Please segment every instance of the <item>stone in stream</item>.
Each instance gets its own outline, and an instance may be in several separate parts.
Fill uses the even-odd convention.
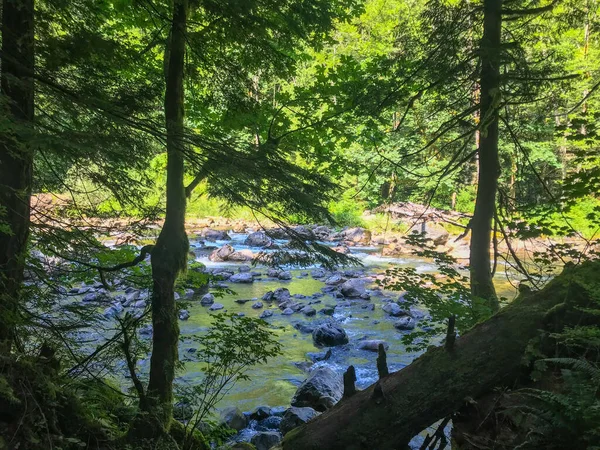
[[[326,240],[330,237],[331,233],[332,233],[330,228],[326,226],[317,226],[312,230],[315,237],[319,240]]]
[[[260,314],[259,318],[263,319],[274,316],[273,315],[273,311],[269,310],[265,310]]]
[[[341,377],[331,369],[327,367],[319,367],[311,373],[307,379],[299,386],[291,401],[291,406],[304,407],[311,407],[318,411],[323,411],[330,408],[341,399],[343,392],[343,385]]]
[[[307,355],[313,362],[324,361],[325,361],[331,358],[332,354],[332,350],[328,349],[327,351],[321,352],[311,352],[307,353]]]
[[[201,231],[200,236],[205,239],[209,241],[224,240],[231,240],[231,238],[227,233],[226,231],[210,229],[211,228],[206,228]]]
[[[267,406],[258,406],[250,413],[249,418],[252,420],[261,420],[271,416],[271,408]]]
[[[190,318],[190,314],[188,310],[183,309],[179,311],[179,319],[183,321],[187,320]]]
[[[268,291],[263,295],[262,299],[263,301],[270,302],[274,301],[274,295],[273,291]]]
[[[184,290],[186,298],[190,298],[194,296],[194,290],[189,288],[188,288]]]
[[[383,344],[385,350],[389,349],[389,344],[382,340],[373,339],[375,340],[363,340],[358,342],[357,348],[362,350],[366,350],[375,352],[379,352],[378,351],[379,344]]]
[[[346,297],[351,298],[358,298],[365,294],[366,292],[363,281],[359,279],[354,278],[344,282],[341,286],[340,290],[342,294]]]
[[[234,300],[236,302],[234,303],[243,304],[250,302],[252,300],[250,299],[238,299]]]
[[[84,302],[107,302],[111,301],[111,298],[109,294],[103,289],[98,289],[100,290],[89,292],[82,298],[83,303]]]
[[[360,227],[355,227],[344,230],[339,234],[342,240],[351,242],[357,244],[369,244],[372,236],[370,231]]]
[[[334,312],[335,312],[335,308],[330,306],[326,306],[319,311],[320,314],[328,315],[329,316],[333,316]]]
[[[214,303],[214,304],[210,306],[209,310],[212,311],[220,310],[224,308],[224,305],[220,303]]]
[[[112,305],[104,310],[103,315],[106,317],[115,317],[119,315],[124,309],[124,307],[120,304],[122,303],[113,303]]]
[[[250,233],[244,242],[244,246],[245,245],[252,247],[270,247],[273,242],[271,238],[261,231],[256,232]]]
[[[229,281],[235,283],[253,283],[254,279],[254,278],[251,273],[247,272],[241,272],[243,273],[238,273],[229,278]]]
[[[262,431],[254,435],[251,439],[251,444],[255,446],[256,450],[269,450],[280,442],[282,437],[280,433],[273,431]]]
[[[208,293],[201,298],[200,303],[203,306],[209,306],[213,304],[215,300],[214,294]]]
[[[290,308],[287,308],[283,310],[282,315],[290,315],[294,314],[294,310]]]
[[[290,295],[290,291],[286,288],[277,288],[273,293],[273,298],[279,302],[289,300],[291,296]]]
[[[314,409],[310,407],[289,407],[284,414],[280,424],[280,429],[283,435],[284,435],[293,429],[298,427],[308,422],[312,419],[320,414]]]
[[[322,324],[315,328],[312,334],[313,342],[317,347],[321,347],[325,346],[329,347],[334,346],[343,345],[348,343],[348,337],[344,329],[340,325],[330,322]]]
[[[382,310],[387,314],[393,317],[395,317],[410,316],[409,312],[404,309],[398,305],[399,304],[392,302],[388,302],[390,303],[387,303],[382,306]]]
[[[374,311],[375,307],[376,306],[372,303],[368,303],[368,304],[362,306],[362,309],[364,309],[368,311]]]
[[[398,321],[394,323],[394,327],[398,330],[403,331],[413,330],[414,329],[416,325],[415,321],[412,317],[408,316],[403,316],[405,317],[401,317]]]
[[[280,271],[277,276],[278,279],[281,280],[291,280],[292,278],[292,274],[288,271]]]
[[[235,273],[229,270],[219,269],[212,272],[213,276],[219,277],[223,279],[223,280],[227,280]]]
[[[251,271],[251,267],[248,265],[243,264],[238,267],[238,272],[242,273],[243,272],[249,272]]]
[[[225,245],[218,249],[213,251],[209,257],[209,260],[215,262],[222,262],[226,261],[235,253],[235,249],[229,244],[225,244]]]
[[[338,285],[343,283],[347,280],[340,274],[337,274],[337,273],[332,275],[325,280],[325,284],[332,286],[334,285]]]
[[[145,308],[146,306],[146,301],[144,300],[137,300],[139,301],[135,301],[131,306],[131,307],[136,308]]]
[[[301,311],[305,316],[310,317],[315,316],[316,314],[316,310],[313,308],[309,306],[307,306],[303,308],[302,307]]]
[[[259,301],[256,301],[250,306],[254,309],[258,309],[263,308],[263,303]]]
[[[327,273],[325,269],[319,268],[318,268],[311,271],[310,274],[313,278],[317,278],[317,279],[325,277]]]
[[[267,277],[273,278],[277,278],[280,272],[280,270],[279,269],[271,268],[267,270]]]
[[[230,428],[240,431],[246,427],[248,422],[247,418],[239,408],[235,407],[229,407],[224,409],[221,413],[221,423],[225,424]]]

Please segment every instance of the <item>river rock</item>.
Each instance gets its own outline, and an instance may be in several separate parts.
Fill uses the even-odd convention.
[[[265,310],[260,314],[259,318],[263,319],[268,318],[272,316],[273,316],[273,311],[269,310]]]
[[[183,309],[181,310],[180,310],[178,315],[180,320],[184,321],[189,319],[190,315],[189,311],[184,309]]]
[[[290,280],[292,279],[292,275],[291,272],[287,271],[280,271],[277,276],[278,279],[283,280]]]
[[[286,410],[281,421],[280,428],[283,435],[284,435],[293,429],[298,427],[308,422],[321,413],[310,407],[291,407]]]
[[[389,347],[389,344],[386,342],[382,340],[378,340],[374,339],[376,340],[365,340],[359,341],[357,347],[358,349],[372,351],[377,352],[380,344],[384,344],[384,348],[386,351]]]
[[[325,284],[329,285],[330,286],[338,285],[343,283],[347,280],[340,274],[335,274],[325,279]]]
[[[277,432],[273,431],[263,431],[259,432],[252,437],[251,442],[256,448],[256,450],[268,450],[278,444],[281,440],[281,434]]]
[[[315,316],[316,314],[316,310],[313,308],[309,306],[307,306],[303,308],[302,307],[301,311],[305,316],[310,317]]]
[[[351,298],[358,298],[367,293],[366,292],[363,281],[354,278],[344,282],[341,286],[340,290],[342,294],[346,297]]]
[[[313,269],[310,273],[310,275],[314,278],[318,279],[323,278],[325,277],[327,273],[325,269],[319,268],[315,269]]]
[[[255,257],[255,256],[251,250],[244,249],[244,250],[235,251],[235,252],[228,257],[229,262],[230,261],[245,262],[252,261]]]
[[[251,273],[247,272],[244,272],[235,274],[231,277],[230,277],[229,281],[235,283],[253,283],[254,279],[253,275]]]
[[[313,362],[324,361],[325,361],[331,358],[332,354],[332,350],[328,349],[327,351],[319,352],[311,352],[307,353],[307,355]]]
[[[209,241],[224,240],[231,240],[231,237],[228,235],[226,231],[218,230],[208,228],[204,228],[200,234],[201,237]]]
[[[224,409],[221,413],[221,422],[231,428],[239,431],[246,427],[248,422],[246,417],[240,409],[236,407],[229,407]]]
[[[285,308],[282,312],[282,315],[290,315],[294,314],[294,310],[293,309],[288,307],[289,308]]]
[[[326,226],[316,226],[312,231],[315,237],[319,240],[328,240],[332,232],[330,228]]]
[[[250,306],[254,309],[258,309],[263,308],[263,303],[259,301],[256,301]]]
[[[314,346],[321,347],[326,346],[328,347],[348,344],[348,337],[344,329],[339,325],[331,322],[319,325],[313,332],[312,334]]]
[[[336,403],[341,399],[343,392],[343,386],[341,376],[336,373],[328,367],[319,367],[311,373],[307,379],[300,385],[291,401],[291,406],[304,407],[311,407],[318,411],[325,411],[332,403]]]
[[[273,239],[279,239],[281,240],[286,239],[289,237],[286,229],[282,228],[273,228],[266,230],[266,234]]]
[[[333,316],[334,312],[335,312],[335,308],[330,306],[326,306],[319,311],[320,314],[323,314],[329,316]]]
[[[213,304],[215,300],[214,294],[208,293],[201,298],[200,303],[203,306],[209,306]]]
[[[365,245],[370,243],[371,239],[371,233],[370,231],[360,227],[353,227],[355,228],[350,228],[341,232],[340,235],[344,241],[348,241],[357,244],[363,244]]]
[[[401,331],[412,330],[414,329],[416,325],[415,321],[412,317],[408,316],[404,316],[394,323],[394,327],[399,330]]]
[[[98,289],[100,290],[89,292],[83,296],[82,301],[84,302],[107,302],[111,301],[111,298],[109,294],[103,289]]]
[[[396,303],[394,302],[388,302],[390,303],[386,303],[382,306],[382,310],[389,315],[393,317],[409,316],[410,314]]]
[[[436,246],[445,246],[447,243],[450,237],[448,232],[444,231],[433,237],[433,244]]]
[[[271,416],[271,408],[267,406],[258,406],[250,413],[249,418],[252,420],[262,420],[270,416]]]
[[[248,265],[243,264],[238,267],[238,272],[242,273],[243,272],[249,272],[251,271],[251,267]]]
[[[112,305],[104,310],[103,315],[106,317],[115,317],[120,315],[120,314],[124,309],[124,307],[120,304],[122,303],[113,303]]]
[[[290,291],[286,288],[277,288],[273,293],[273,298],[279,302],[285,301],[290,299],[291,298]]]
[[[273,242],[271,238],[261,231],[256,231],[258,232],[250,233],[244,242],[244,246],[245,245],[252,247],[267,247],[271,246]]]
[[[229,244],[225,244],[225,245],[218,249],[213,251],[209,256],[209,260],[216,262],[223,262],[228,261],[231,256],[235,253],[235,249]]]
[[[299,238],[304,241],[309,240],[314,240],[315,236],[313,232],[305,226],[300,225],[292,228],[293,232],[294,233],[290,233],[296,238]]]
[[[270,267],[267,271],[267,277],[274,278],[278,278],[280,271],[279,269],[271,268]]]
[[[224,305],[220,303],[215,303],[210,306],[209,310],[212,311],[220,310],[224,308]]]

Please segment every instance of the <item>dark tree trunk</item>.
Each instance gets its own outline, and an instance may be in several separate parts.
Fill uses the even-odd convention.
[[[0,136],[0,227],[0,299],[0,347],[10,350],[13,339],[21,288],[23,280],[29,230],[33,152],[28,143],[34,116],[34,83],[30,76],[34,68],[34,0],[4,0],[2,4],[2,53],[0,61],[1,67],[1,113],[12,122],[12,130],[2,132]]]
[[[497,186],[500,173],[498,154],[498,112],[501,56],[502,0],[484,0],[484,29],[480,47],[481,59],[481,104],[480,109],[481,133],[478,153],[479,163],[478,189],[474,213],[471,224],[472,234],[470,249],[470,274],[472,295],[486,300],[493,311],[498,310],[498,301],[493,282],[490,252],[492,225],[496,203]]]
[[[175,282],[179,274],[186,270],[189,244],[185,230],[185,217],[186,201],[184,183],[184,63],[186,43],[185,37],[188,9],[188,0],[175,0],[173,8],[173,19],[169,49],[164,53],[168,60],[166,76],[165,113],[167,133],[167,198],[165,222],[151,255],[153,282],[152,307],[153,338],[147,409],[156,416],[161,424],[168,429],[172,416],[173,382],[178,356],[178,344],[179,332],[174,294]]]
[[[512,303],[486,321],[479,324],[455,341],[450,350],[440,346],[428,351],[407,367],[380,379],[378,383],[340,402],[332,409],[317,417],[306,425],[288,433],[282,443],[283,450],[376,450],[405,449],[412,437],[432,424],[456,411],[470,398],[475,399],[502,385],[512,386],[518,378],[526,374],[522,359],[528,345],[542,328],[559,329],[564,325],[577,322],[581,317],[580,306],[590,306],[590,295],[582,286],[597,278],[600,263],[594,262],[566,270],[541,291],[523,293]],[[573,316],[564,313],[566,305],[573,305]]]

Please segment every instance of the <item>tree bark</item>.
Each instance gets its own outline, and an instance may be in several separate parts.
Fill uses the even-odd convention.
[[[475,399],[501,385],[512,385],[525,371],[522,358],[530,340],[539,335],[539,330],[545,327],[553,327],[564,315],[559,305],[589,305],[589,294],[581,287],[596,279],[600,264],[596,262],[567,269],[542,290],[534,293],[525,291],[512,303],[486,321],[479,324],[455,341],[450,352],[442,346],[429,350],[407,367],[379,380],[383,397],[374,396],[374,385],[343,400],[333,408],[302,427],[291,431],[285,437],[282,444],[283,450],[360,450],[375,449],[382,450],[405,449],[412,437],[432,424],[456,411],[469,399]]]
[[[189,244],[185,229],[185,219],[186,201],[184,181],[184,65],[186,42],[185,36],[188,12],[188,0],[175,0],[173,7],[173,17],[170,44],[165,56],[168,60],[166,76],[165,113],[167,136],[167,180],[166,193],[167,197],[165,221],[151,255],[151,261],[153,281],[152,306],[153,340],[150,373],[146,405],[141,405],[154,415],[164,427],[168,430],[172,416],[173,382],[178,356],[178,344],[179,332],[174,294],[175,283],[178,275],[186,269]]]
[[[1,29],[2,37],[1,74],[0,78],[2,114],[10,120],[11,126],[4,125],[5,129],[0,136],[0,228],[0,290],[0,346],[9,351],[13,340],[18,307],[24,274],[30,216],[30,203],[32,179],[33,151],[28,143],[34,119],[34,81],[29,75],[34,71],[34,0],[4,0],[2,4],[2,22]]]
[[[493,282],[490,252],[492,224],[496,202],[497,187],[500,170],[498,155],[499,122],[498,109],[500,94],[501,35],[502,23],[502,0],[484,0],[484,28],[480,47],[481,59],[481,105],[480,109],[481,133],[478,153],[479,157],[479,165],[478,188],[475,209],[471,224],[472,228],[472,235],[470,247],[470,277],[472,294],[485,300],[493,311],[497,311],[499,306]]]

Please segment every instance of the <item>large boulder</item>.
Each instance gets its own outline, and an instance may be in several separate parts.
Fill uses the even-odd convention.
[[[273,293],[273,297],[276,301],[281,302],[289,300],[291,298],[290,291],[286,288],[277,288]]]
[[[394,323],[394,327],[398,330],[403,331],[407,331],[412,330],[414,329],[416,325],[415,321],[412,317],[408,316],[404,316]]]
[[[235,249],[229,244],[226,244],[220,248],[213,251],[209,257],[209,260],[216,262],[224,262],[229,260],[231,256],[235,253]]]
[[[329,227],[325,226],[316,226],[312,231],[315,237],[319,240],[328,240],[328,239],[332,233],[331,229]]]
[[[409,312],[404,309],[394,302],[388,302],[383,305],[382,308],[384,312],[393,317],[397,317],[408,316],[410,315]]]
[[[252,261],[255,257],[254,253],[250,250],[244,249],[242,250],[236,251],[228,257],[228,261],[247,262]]]
[[[364,282],[359,279],[354,278],[344,282],[341,286],[340,290],[342,294],[346,297],[351,298],[358,298],[366,294],[366,290],[364,286]]]
[[[281,431],[284,435],[291,430],[300,426],[306,423],[321,413],[310,407],[291,407],[286,410],[281,421],[280,426]]]
[[[253,247],[270,247],[273,242],[271,238],[261,231],[257,231],[249,234],[244,243],[246,245]]]
[[[333,274],[325,280],[325,284],[328,285],[332,286],[339,285],[345,282],[347,280],[340,274]]]
[[[225,424],[230,428],[237,430],[241,430],[247,426],[248,422],[247,418],[239,408],[235,407],[229,407],[224,409],[221,413],[221,423]]]
[[[201,298],[200,303],[203,306],[209,306],[213,304],[215,300],[214,294],[208,293]]]
[[[333,322],[329,322],[318,326],[318,327],[313,330],[312,336],[314,345],[320,348],[324,346],[329,347],[347,344],[348,342],[348,337],[344,329],[339,325]]]
[[[259,432],[252,437],[251,442],[256,448],[256,450],[268,450],[278,444],[281,440],[281,434],[277,432],[273,431],[262,431],[264,432]]]
[[[248,272],[240,272],[242,273],[237,273],[230,277],[228,281],[235,283],[253,283],[254,279],[252,273]]]
[[[318,411],[324,411],[340,400],[343,394],[343,388],[342,377],[327,367],[319,367],[311,373],[307,379],[299,386],[291,401],[291,406],[304,407],[310,407]]]
[[[354,228],[350,228],[343,231],[340,234],[343,240],[346,241],[352,242],[356,244],[369,244],[371,240],[371,233],[370,231],[360,227],[356,227]]]
[[[206,228],[201,231],[200,236],[206,240],[210,241],[223,240],[231,240],[230,236],[228,235],[226,231],[210,229],[211,228]]]

